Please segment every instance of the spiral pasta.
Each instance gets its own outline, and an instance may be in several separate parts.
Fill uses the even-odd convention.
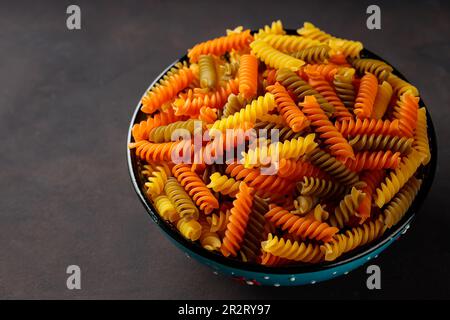
[[[218,120],[211,125],[211,129],[223,130],[229,128],[234,128],[240,124],[246,122],[250,122],[254,123],[259,118],[271,111],[276,107],[274,97],[271,93],[267,93],[263,96],[258,97],[260,98],[254,100],[244,108],[237,112],[223,119]]]
[[[197,172],[197,168],[199,168],[200,169],[199,176],[201,176],[202,181],[207,185],[211,183],[211,179],[210,177],[215,173],[223,174],[221,173],[223,173],[225,169],[222,164],[218,164],[204,165],[205,167],[203,171],[203,173],[201,173],[201,168],[203,164],[198,165],[194,163],[192,167],[193,170]],[[213,195],[217,198],[219,202],[223,199],[221,199],[221,194],[218,192],[213,190]]]
[[[343,254],[350,251],[367,244],[371,242],[380,237],[384,233],[386,229],[383,224],[379,219],[375,221],[369,221],[360,226],[351,229],[346,231],[345,234],[341,234],[335,235],[334,240],[325,244],[321,245],[320,249],[324,255],[326,261],[333,261]]]
[[[247,123],[242,123],[244,124],[239,124],[240,127],[233,129],[227,129],[226,132],[223,131],[209,130],[220,134],[218,136],[214,136],[212,140],[199,150],[200,155],[196,154],[196,155],[200,162],[203,160],[206,163],[210,164],[221,161],[222,157],[227,155],[228,152],[233,152],[236,146],[238,148],[244,146],[247,140],[255,139],[252,131],[247,131]]]
[[[265,214],[265,218],[267,219],[278,227],[303,239],[314,239],[318,241],[326,242],[330,241],[335,233],[339,230],[334,227],[330,227],[327,223],[321,222],[314,219],[301,217],[290,213],[281,207],[274,205],[270,205],[270,210]]]
[[[232,93],[237,94],[238,92],[238,80],[232,79],[223,86],[221,86],[215,90],[207,93],[196,93],[192,91],[188,92],[185,97],[178,97],[174,102],[175,115],[199,116],[198,115],[202,107],[217,108],[222,108],[227,100],[229,95]]]
[[[280,124],[268,121],[258,121],[253,127],[256,131],[258,136],[260,136],[262,132],[266,134],[268,139],[271,139],[272,135],[272,130],[278,130],[273,132],[277,134],[278,140],[281,142],[288,140],[296,139],[302,136],[302,132],[295,132],[287,126]]]
[[[379,188],[376,189],[376,194],[374,199],[377,206],[381,208],[386,203],[388,203],[403,186],[413,175],[417,169],[420,165],[423,159],[423,155],[419,153],[413,149],[411,153],[403,158],[398,168],[389,174]]]
[[[411,205],[421,186],[422,180],[418,179],[412,176],[399,191],[392,200],[388,203],[386,208],[384,209],[382,218],[384,223],[387,228],[390,228],[396,224],[402,219],[404,215]]]
[[[195,202],[199,208],[207,214],[211,213],[213,209],[215,209],[219,207],[218,201],[195,172],[192,172],[190,166],[183,164],[179,164],[174,166],[172,170],[173,174],[179,182],[185,189]]]
[[[342,135],[335,127],[325,114],[323,110],[321,109],[314,96],[306,96],[304,102],[299,104],[302,106],[302,110],[306,115],[311,124],[320,137],[329,147],[332,155],[352,159],[355,157],[353,150],[346,139]]]
[[[267,236],[267,228],[265,219],[264,215],[268,210],[268,206],[266,202],[261,198],[255,195],[253,199],[253,202],[247,226],[245,235],[241,247],[241,253],[243,253],[245,257],[245,261],[256,261],[261,252],[261,243]]]
[[[226,35],[230,35],[233,34],[240,33],[244,30],[243,26],[238,26],[233,29],[226,29]]]
[[[259,195],[271,194],[278,194],[286,192],[288,190],[293,189],[291,182],[288,179],[282,178],[276,175],[262,175],[260,169],[246,169],[243,165],[239,164],[230,164],[226,169],[226,174],[237,180],[241,180],[247,183],[251,187],[258,191]]]
[[[309,22],[305,22],[302,28],[297,29],[297,33],[303,37],[313,39],[321,42],[325,42],[333,38],[333,36],[321,30],[311,23]]]
[[[151,114],[158,110],[164,103],[169,101],[177,95],[182,90],[188,86],[194,79],[195,75],[191,68],[184,66],[180,67],[176,66],[154,86],[146,93],[142,99],[142,112]]]
[[[393,114],[396,119],[399,119],[399,129],[402,135],[409,137],[414,137],[414,131],[417,125],[418,110],[418,106],[419,98],[413,96],[410,92],[407,92],[402,95],[397,103],[397,105],[394,109],[394,113]]]
[[[310,243],[306,244],[302,242],[287,240],[269,234],[267,240],[262,242],[262,249],[266,252],[271,254],[276,257],[284,258],[295,261],[299,261],[307,263],[316,263],[323,260],[323,254],[320,249],[318,245]]]
[[[220,64],[218,68],[218,73],[217,71],[219,78],[220,78],[225,81],[228,81],[235,78],[238,74],[240,65],[238,61],[232,61],[232,62]]]
[[[138,123],[133,125],[132,130],[132,135],[135,142],[143,140],[148,140],[149,134],[152,129],[159,126],[166,125],[181,119],[177,115],[176,117],[173,108],[169,108],[165,111],[160,111],[159,113],[155,113],[152,117],[148,117],[147,120],[144,120]]]
[[[258,62],[257,58],[253,55],[249,54],[245,54],[240,57],[239,80],[239,92],[245,99],[249,99],[254,97],[257,93],[258,77]]]
[[[219,192],[225,195],[230,195],[231,197],[235,197],[239,190],[239,186],[240,182],[232,178],[228,178],[228,177],[217,172],[213,173],[210,177],[210,182],[207,186],[207,187],[212,189],[217,192]]]
[[[378,88],[378,80],[374,75],[370,73],[366,73],[361,79],[359,90],[357,94],[353,112],[359,118],[368,118],[371,116]]]
[[[199,216],[199,212],[197,208],[189,196],[179,184],[175,178],[172,177],[168,178],[164,187],[164,190],[166,194],[175,207],[180,217],[192,218],[197,219]]]
[[[165,223],[199,248],[241,263],[260,264],[272,267],[332,261],[381,237],[386,230],[401,222],[420,189],[422,174],[426,174],[431,152],[428,140],[427,111],[419,106],[420,97],[417,88],[396,75],[389,63],[368,57],[374,56],[359,42],[336,37],[307,22],[297,30],[298,35],[287,35],[280,20],[253,33],[241,26],[226,30],[226,35],[195,45],[182,60],[167,71],[145,94],[130,133],[129,155],[138,172],[136,180],[158,216],[159,223]]]
[[[297,188],[300,194],[304,196],[315,196],[323,199],[338,198],[344,195],[347,191],[347,187],[329,180],[311,177],[304,177],[302,182],[297,183]]]
[[[270,86],[265,89],[273,94],[279,111],[283,118],[289,126],[294,132],[299,132],[309,125],[309,123],[302,111],[297,107],[295,103],[289,95],[286,89],[281,85],[278,82],[274,85]]]
[[[217,81],[216,66],[214,57],[211,55],[200,55],[198,63],[199,69],[199,80],[201,88],[207,88],[212,89],[216,87]]]
[[[359,152],[355,154],[355,159],[343,158],[337,158],[348,168],[353,171],[359,172],[363,170],[394,169],[398,167],[401,159],[400,152],[396,152],[394,153],[389,150],[387,151],[379,151],[371,152],[369,151]]]
[[[270,68],[266,68],[268,69],[264,70],[259,78],[260,85],[260,89],[263,91],[266,91],[266,88],[271,85],[275,84],[276,80],[277,69]]]
[[[303,27],[297,30],[297,33],[304,37],[311,39],[317,40],[327,44],[331,47],[334,52],[339,52],[346,56],[353,57],[359,57],[359,54],[363,47],[362,43],[358,41],[354,41],[335,37],[321,30],[309,22],[305,22]]]
[[[311,47],[320,45],[321,43],[318,41],[306,38],[299,37],[290,35],[281,35],[270,34],[262,36],[261,40],[268,44],[268,45],[281,52],[288,54]]]
[[[154,119],[150,118],[146,120],[144,120],[139,123],[134,124],[132,130],[132,135],[135,142],[136,142],[149,139],[148,138],[149,130],[153,129],[153,120]]]
[[[163,219],[171,222],[175,222],[180,218],[178,213],[175,207],[168,197],[164,195],[161,195],[154,198],[154,204],[157,210],[157,211]]]
[[[289,70],[296,71],[303,65],[304,65],[304,61],[295,58],[275,49],[266,42],[262,40],[256,40],[250,44],[253,54],[255,55],[270,67],[278,69],[283,68],[288,68]]]
[[[205,107],[201,107],[198,115],[199,119],[200,120],[207,124],[210,124],[214,122],[218,117],[217,113],[217,109],[213,108]]]
[[[387,81],[383,81],[382,84],[378,85],[378,90],[375,99],[371,117],[377,119],[382,119],[388,107],[391,100],[392,94],[393,96],[393,91],[392,87]]]
[[[221,248],[221,251],[224,256],[230,256],[228,255],[236,256],[241,244],[242,243],[252,206],[254,189],[247,186],[245,182],[240,184],[238,193],[234,202],[233,200],[233,207],[230,212],[229,222],[228,222]]]
[[[313,219],[317,221],[322,223],[326,221],[329,217],[329,214],[322,205],[318,204],[319,205],[316,205],[314,209],[313,209],[304,216],[305,218],[309,219]]]
[[[324,77],[317,72],[309,73],[309,79],[308,81],[310,85],[326,99],[329,103],[333,105],[335,111],[333,115],[338,121],[345,120],[349,120],[352,118],[352,114],[348,110],[339,98],[332,87],[328,81],[326,81]]]
[[[297,197],[294,201],[294,206],[295,210],[290,212],[294,214],[304,215],[308,213],[311,210],[317,205],[319,200],[317,197],[311,196],[302,196],[302,195]]]
[[[259,263],[262,265],[269,266],[273,267],[282,266],[288,263],[290,261],[287,259],[281,258],[273,255],[273,254],[263,251],[259,257]]]
[[[400,133],[399,125],[399,121],[396,119],[392,121],[387,120],[375,119],[359,119],[359,118],[355,120],[353,119],[350,120],[336,121],[335,126],[340,133],[345,137],[349,136],[353,136],[365,134],[371,134],[386,135],[395,136]]]
[[[153,198],[161,194],[164,190],[164,186],[167,180],[171,175],[171,168],[165,163],[155,166],[150,166],[151,168],[150,174],[145,185],[147,189],[147,193]]]
[[[391,75],[393,68],[389,65],[382,61],[375,59],[371,59],[364,58],[360,59],[353,59],[352,64],[359,73],[363,74],[367,72],[373,74],[382,82],[388,79]]]
[[[357,210],[365,196],[365,194],[361,191],[352,186],[351,192],[348,194],[340,201],[338,206],[332,214],[330,214],[329,220],[329,224],[338,228],[341,229],[349,223],[351,218],[356,215]]]
[[[357,41],[348,40],[342,39],[330,39],[327,43],[331,49],[335,52],[339,52],[341,53],[346,57],[354,58],[358,58],[362,49],[363,49],[363,45],[361,42]]]
[[[148,164],[144,165],[143,165],[140,173],[142,177],[146,180],[150,177],[151,177],[154,171],[154,169],[152,165]],[[171,170],[170,171],[171,173]]]
[[[140,157],[140,158],[149,162],[164,161],[170,161],[173,150],[180,144],[180,142],[154,143],[144,140],[142,140],[137,142],[128,144],[130,149],[136,149],[136,155]]]
[[[361,190],[365,195],[360,204],[355,215],[361,217],[360,223],[364,222],[367,219],[371,216],[373,194],[376,188],[379,186],[385,175],[383,170],[369,170],[363,172],[360,177],[360,180],[365,183]]]
[[[265,25],[264,28],[258,30],[258,32],[255,36],[255,39],[258,39],[258,36],[263,36],[267,34],[285,34],[286,32],[283,27],[283,22],[280,21],[282,20],[276,20],[278,21],[274,21],[269,25]]]
[[[417,126],[415,131],[415,135],[413,143],[413,147],[421,154],[424,156],[421,164],[426,165],[430,162],[431,156],[430,149],[428,140],[427,121],[426,111],[425,108],[420,108],[418,111],[418,115]]]
[[[320,149],[316,149],[308,154],[308,158],[311,163],[317,167],[321,169],[337,180],[343,184],[348,185],[353,185],[358,182],[358,174],[350,170],[343,164],[331,155]]]
[[[337,65],[342,65],[342,67],[350,67],[349,62],[348,64],[347,57],[341,52],[331,52],[331,54],[328,60],[329,63]],[[333,51],[332,49],[331,51]]]
[[[418,89],[406,81],[402,79],[396,75],[392,73],[387,78],[387,80],[391,85],[394,91],[394,93],[398,96],[400,96],[407,92],[410,92],[413,96],[418,97],[419,93]]]
[[[241,110],[241,109],[247,105],[248,101],[247,99],[246,99],[241,95],[230,94],[224,107],[223,110],[222,118],[226,118]]]
[[[215,232],[213,233],[220,232],[224,232],[229,221],[230,210],[221,211],[218,212],[220,213],[214,213],[207,217],[206,218],[210,226],[210,232]]]
[[[205,249],[209,251],[217,251],[220,249],[221,245],[221,240],[218,234],[210,231],[209,224],[204,220],[199,222],[202,227],[201,232],[201,233],[199,238],[201,246]]]
[[[264,36],[268,34],[274,34],[283,35],[286,33],[283,27],[282,21],[278,20],[277,21],[273,21],[269,27],[269,25],[265,25],[264,28],[258,30],[258,33],[255,34],[255,39],[259,39]]]
[[[356,97],[355,89],[353,84],[355,69],[349,68],[342,68],[337,71],[333,78],[333,84],[337,95],[347,109],[348,108],[351,112],[353,109]]]
[[[297,99],[297,102],[302,102],[306,96],[311,95],[315,97],[320,106],[328,116],[331,116],[335,111],[334,107],[319,93],[303,80],[295,73],[289,70],[285,69],[277,70],[277,78],[276,80],[291,92],[292,92]]]
[[[253,149],[249,149],[247,153],[244,153],[243,158],[245,168],[250,168],[264,164],[269,160],[271,161],[279,159],[297,159],[313,150],[317,147],[317,143],[314,142],[315,134],[309,134],[305,137],[301,137],[283,142],[272,143],[268,146],[257,147]]]
[[[274,123],[280,125],[286,126],[287,125],[284,118],[280,115],[276,114],[264,114],[255,121],[259,122],[260,121],[265,122],[269,122]]]
[[[349,140],[349,143],[355,151],[362,151],[369,150],[367,151],[389,150],[393,152],[399,152],[403,154],[406,154],[410,152],[414,139],[405,137],[384,135],[379,135],[373,134],[369,135],[365,134],[363,135],[357,135],[353,138]]]
[[[344,67],[330,63],[326,64],[309,64],[305,66],[299,71],[299,75],[304,79],[308,80],[309,76],[312,74],[318,74],[325,78],[327,81],[332,82],[334,77],[338,72],[338,71]]]
[[[184,237],[189,240],[194,241],[198,240],[201,236],[202,231],[202,227],[200,223],[196,220],[188,218],[181,218],[177,223],[177,228]]]
[[[304,177],[313,177],[322,178],[326,176],[326,174],[316,167],[310,163],[302,160],[298,160],[288,159],[283,158],[279,160],[278,169],[277,175],[284,178],[295,181],[303,178]]]
[[[190,135],[194,135],[194,129],[200,130],[205,127],[202,121],[192,119],[185,121],[179,121],[163,126],[156,127],[151,130],[149,134],[149,141],[156,143],[160,143],[173,141],[171,136],[178,130],[184,130],[183,132],[187,131]]]
[[[230,35],[217,38],[204,42],[200,43],[196,45],[188,51],[188,56],[191,62],[194,63],[198,61],[200,55],[210,54],[218,56],[222,55],[231,50],[241,50],[248,46],[251,41],[253,40],[253,36],[250,34],[250,30],[246,30],[239,33],[235,33]]]
[[[298,51],[291,53],[291,56],[311,64],[318,63],[322,63],[326,61],[330,56],[329,53],[331,49],[328,45],[317,45],[319,46],[314,46],[308,47]]]

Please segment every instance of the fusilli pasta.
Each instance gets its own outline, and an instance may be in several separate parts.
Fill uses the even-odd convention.
[[[133,163],[137,166],[136,180],[161,221],[200,248],[239,262],[251,263],[274,267],[334,261],[345,254],[376,241],[389,229],[401,223],[420,189],[424,171],[431,160],[427,123],[427,111],[421,105],[418,89],[401,78],[387,62],[372,58],[361,42],[336,37],[307,22],[294,35],[286,33],[279,19],[253,33],[241,26],[226,30],[226,35],[194,45],[183,59],[172,67],[142,96],[140,108],[130,134],[129,148]]]

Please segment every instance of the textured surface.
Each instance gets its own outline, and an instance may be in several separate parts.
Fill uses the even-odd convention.
[[[382,31],[368,31],[365,26],[367,2],[333,2],[315,1],[269,2],[261,7],[257,1],[196,1],[194,7],[187,8],[188,2],[129,1],[123,8],[118,1],[77,1],[82,11],[82,31],[68,31],[65,25],[67,1],[48,1],[44,3],[11,1],[0,3],[0,129],[2,150],[0,154],[1,173],[0,186],[0,298],[200,298],[444,298],[450,295],[448,234],[450,223],[448,203],[450,167],[448,163],[450,134],[450,100],[448,88],[450,81],[450,44],[448,38],[450,27],[450,6],[446,1],[378,2],[382,11]],[[241,24],[254,29],[280,17],[287,28],[296,28],[302,21],[309,20],[331,33],[363,41],[366,46],[392,63],[419,88],[434,120],[440,145],[440,160],[434,187],[409,233],[375,261],[382,269],[382,290],[374,292],[366,289],[365,268],[330,282],[297,288],[265,288],[247,287],[212,274],[207,268],[187,259],[171,244],[151,221],[133,191],[126,168],[125,143],[129,120],[136,103],[152,79],[170,63],[197,42],[221,35],[225,29]],[[78,264],[82,270],[82,291],[67,291],[65,269],[70,264]]]

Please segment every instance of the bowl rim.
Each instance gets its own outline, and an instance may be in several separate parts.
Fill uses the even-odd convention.
[[[142,104],[140,98],[131,119],[128,129],[126,148],[128,170],[133,187],[145,209],[152,219],[162,230],[167,235],[183,247],[191,251],[205,259],[227,267],[247,272],[253,272],[265,274],[279,275],[288,274],[299,274],[323,271],[342,266],[357,260],[367,255],[381,247],[395,237],[398,233],[402,231],[410,224],[426,198],[434,179],[437,161],[437,141],[434,127],[430,113],[421,97],[419,107],[425,107],[427,118],[428,134],[431,156],[430,162],[425,166],[421,166],[423,177],[421,187],[412,204],[399,223],[385,232],[380,238],[373,242],[343,255],[335,261],[325,261],[315,264],[293,265],[274,267],[255,264],[228,258],[222,256],[204,249],[198,244],[185,239],[171,224],[163,220],[157,213],[153,205],[146,195],[143,186],[139,182],[138,162],[135,153],[127,147],[132,140],[132,129],[134,124],[139,122],[139,116],[144,114],[140,111]],[[176,60],[161,72],[143,93],[143,97],[149,89],[153,87],[167,72],[171,68],[177,63],[181,61],[187,61],[187,54]],[[387,61],[371,51],[365,48],[361,52],[362,57],[372,58],[387,62]],[[408,81],[395,67],[390,64],[393,68],[393,73],[402,79]],[[286,29],[287,34],[296,34],[294,30]]]

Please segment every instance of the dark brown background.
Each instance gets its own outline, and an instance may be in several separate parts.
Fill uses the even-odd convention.
[[[372,31],[365,28],[367,1],[313,1],[204,1],[128,1],[122,6],[119,1],[50,1],[44,2],[2,1],[0,5],[0,119],[1,154],[0,207],[0,298],[202,298],[287,298],[298,299],[321,298],[450,298],[448,268],[450,259],[449,240],[450,220],[448,207],[449,187],[450,100],[449,96],[450,70],[450,13],[448,1],[376,1],[382,11],[382,30]],[[125,154],[126,135],[131,114],[142,93],[161,70],[197,42],[221,35],[225,29],[239,25],[254,29],[279,17],[287,28],[296,28],[304,21],[311,21],[333,34],[363,41],[366,47],[381,55],[397,67],[419,88],[434,120],[440,145],[440,161],[434,186],[411,231],[377,260],[382,270],[382,290],[375,292],[367,290],[365,268],[333,281],[306,287],[290,288],[264,288],[246,287],[212,274],[210,270],[188,259],[168,241],[151,221],[135,195],[128,177]],[[80,4],[82,12],[82,31],[66,30],[66,6],[71,3]],[[67,291],[65,269],[70,264],[78,264],[82,270],[82,291]]]

